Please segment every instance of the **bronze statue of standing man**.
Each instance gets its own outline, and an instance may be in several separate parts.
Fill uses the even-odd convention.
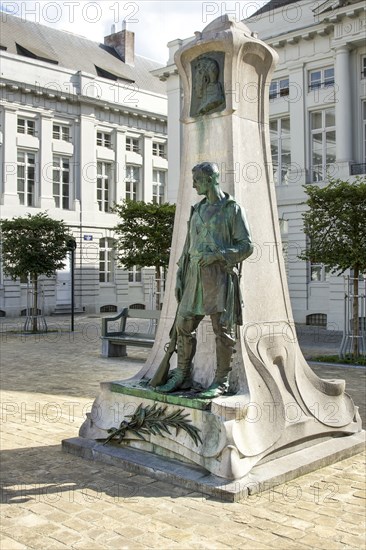
[[[196,350],[196,329],[204,316],[210,315],[216,339],[216,359],[217,365],[214,379],[209,388],[199,394],[200,397],[213,398],[223,394],[228,390],[228,378],[231,367],[231,359],[235,342],[236,325],[242,325],[242,304],[239,286],[240,263],[254,251],[244,212],[232,197],[222,191],[219,185],[219,170],[216,163],[202,162],[193,168],[193,186],[199,195],[205,195],[204,199],[192,207],[187,236],[182,255],[178,263],[176,294],[178,307],[175,325],[178,357],[177,368],[170,373],[168,381],[156,389],[160,392],[168,393],[181,389],[188,389],[191,384],[192,361]]]

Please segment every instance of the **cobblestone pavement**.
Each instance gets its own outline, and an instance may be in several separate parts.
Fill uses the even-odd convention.
[[[143,476],[122,471],[116,467],[87,461],[61,452],[60,439],[76,436],[78,429],[97,392],[101,381],[127,378],[139,370],[149,351],[132,348],[129,358],[107,359],[100,357],[100,320],[84,317],[76,320],[76,333],[61,332],[67,325],[67,320],[53,321],[53,332],[37,336],[18,335],[19,325],[7,323],[5,329],[15,331],[2,334],[1,349],[1,384],[2,442],[1,469],[2,483],[1,550],[24,549],[46,550],[55,548],[82,549],[194,549],[247,548],[251,550],[270,549],[364,549],[365,489],[365,454],[360,454],[271,490],[245,499],[238,503],[225,503]],[[350,393],[362,391],[365,369],[338,368],[336,377],[351,380]],[[329,376],[335,378],[334,367],[325,367]]]

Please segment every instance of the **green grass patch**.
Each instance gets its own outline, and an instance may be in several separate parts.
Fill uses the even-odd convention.
[[[361,356],[355,359],[352,355],[348,355],[342,358],[337,355],[320,355],[322,356],[313,357],[312,360],[327,363],[337,363],[355,365],[361,365],[366,366],[366,356]]]

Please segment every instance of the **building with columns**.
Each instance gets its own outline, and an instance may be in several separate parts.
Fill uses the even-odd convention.
[[[283,0],[272,0],[244,22],[277,52],[280,57],[268,92],[270,104],[270,132],[273,169],[283,246],[286,261],[289,287],[295,322],[320,325],[335,329],[343,329],[344,298],[344,278],[329,273],[327,267],[320,264],[314,265],[298,259],[298,255],[306,246],[306,238],[303,232],[302,215],[306,198],[303,186],[313,183],[324,186],[328,174],[336,178],[349,179],[366,172],[366,22],[365,3],[357,0],[328,0],[324,2]],[[167,85],[169,129],[169,186],[170,200],[174,200],[177,190],[174,184],[179,181],[179,156],[181,145],[180,117],[182,90],[174,61],[174,51],[193,38],[175,40],[169,43],[170,56],[167,66],[154,72]],[[239,83],[230,93],[241,94],[244,101],[255,101],[256,85],[244,90]],[[256,177],[249,167],[238,167],[237,177]]]
[[[134,54],[134,33],[124,29],[105,37],[103,44],[2,13],[0,47],[1,78],[0,129],[0,190],[2,219],[45,211],[53,218],[65,220],[76,240],[75,303],[78,310],[94,313],[115,310],[136,304],[152,307],[153,270],[133,270],[127,272],[116,266],[113,229],[119,218],[109,210],[113,204],[126,198],[138,200],[162,202],[167,200],[167,105],[165,85],[150,74],[160,64]],[[48,314],[69,309],[71,300],[70,263],[53,278],[42,281],[43,312]],[[3,315],[18,315],[27,308],[28,281],[12,281],[0,271],[0,310]]]

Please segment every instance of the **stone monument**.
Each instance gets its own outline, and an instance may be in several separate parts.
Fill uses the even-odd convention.
[[[80,431],[80,437],[64,442],[65,450],[101,460],[120,460],[123,466],[134,471],[141,471],[233,500],[247,492],[253,492],[288,480],[362,450],[364,439],[357,407],[346,392],[344,380],[323,380],[314,374],[303,357],[297,342],[285,274],[272,173],[268,123],[268,90],[277,55],[242,23],[225,16],[217,19],[195,34],[195,39],[180,49],[175,60],[184,86],[184,102],[181,120],[183,127],[183,152],[179,192],[165,300],[154,346],[144,367],[134,379],[101,384],[101,391]],[[216,368],[215,340],[211,323],[206,319],[199,324],[196,351],[192,359],[192,383],[188,393],[182,386],[161,392],[149,385],[166,355],[166,347],[177,309],[175,294],[177,263],[182,253],[192,206],[197,202],[197,194],[192,185],[192,168],[207,161],[217,163],[221,176],[221,187],[246,212],[255,250],[243,263],[240,288],[244,303],[243,326],[237,325],[236,353],[232,355],[228,390],[211,399],[196,394],[191,388],[209,388],[213,382]],[[173,352],[169,366],[174,369],[176,356]],[[112,442],[118,435],[124,446]],[[102,445],[108,436],[113,445]]]

